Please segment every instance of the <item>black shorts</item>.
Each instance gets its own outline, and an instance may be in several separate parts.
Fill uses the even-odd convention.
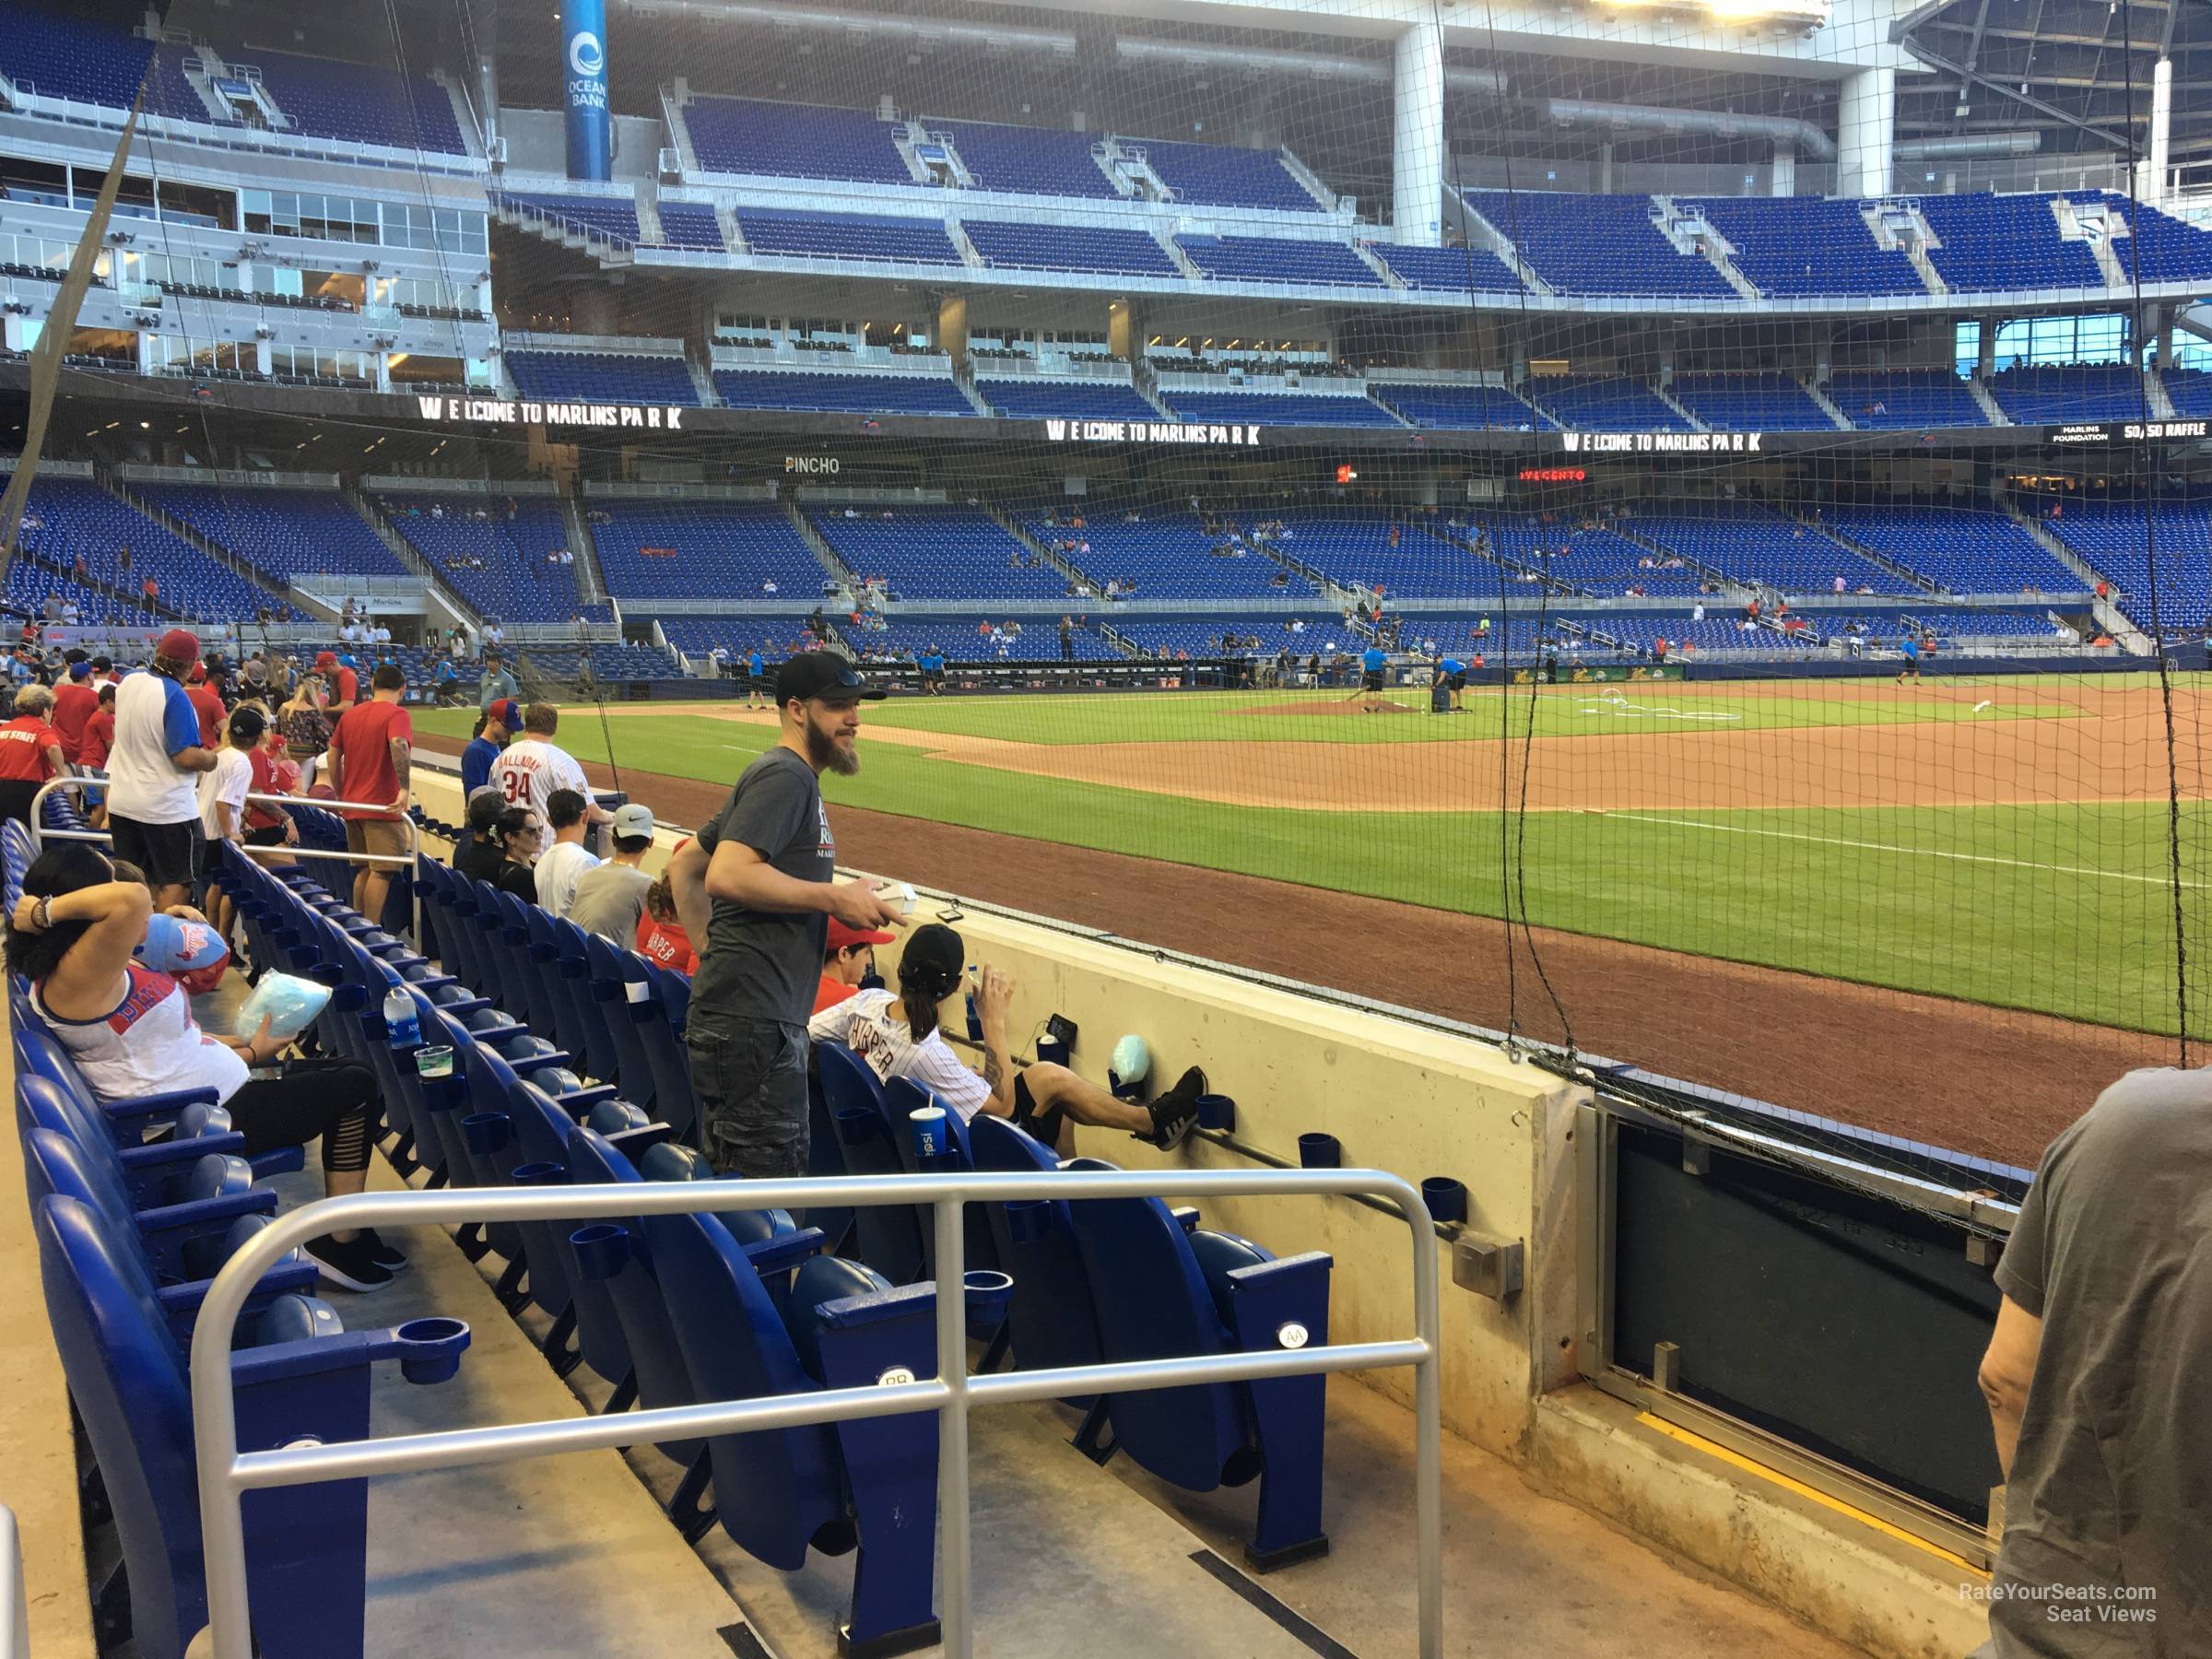
[[[1362,689],[1371,692],[1381,692],[1384,688],[1384,675],[1379,672],[1362,674]]]
[[[0,780],[0,818],[15,818],[29,824],[32,803],[43,785],[41,782],[17,780]]]
[[[273,847],[286,845],[287,826],[283,824],[250,830],[244,837],[245,843],[252,846]]]
[[[114,857],[137,865],[152,887],[192,886],[199,873],[205,841],[201,821],[196,818],[171,824],[146,824],[112,812],[109,822]]]
[[[1456,693],[1465,690],[1466,684],[1466,677],[1464,673],[1446,677],[1443,683],[1446,690]]]
[[[1015,1108],[1011,1122],[1045,1146],[1056,1147],[1063,1125],[1064,1109],[1056,1105],[1040,1115],[1025,1075],[1018,1071],[1014,1080]]]

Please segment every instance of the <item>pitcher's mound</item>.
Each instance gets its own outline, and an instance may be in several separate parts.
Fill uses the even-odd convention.
[[[1365,717],[1366,712],[1358,700],[1347,701],[1340,699],[1324,701],[1316,700],[1280,703],[1244,709],[1238,712],[1250,716],[1334,717],[1338,716]],[[1405,714],[1416,712],[1414,707],[1385,699],[1375,710],[1377,714]]]

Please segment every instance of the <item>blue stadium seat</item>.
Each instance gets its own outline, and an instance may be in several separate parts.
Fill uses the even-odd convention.
[[[1273,1351],[1285,1347],[1288,1327],[1300,1327],[1296,1345],[1326,1343],[1331,1258],[1318,1252],[1278,1260],[1251,1241],[1223,1233],[1185,1230],[1165,1204],[1157,1198],[1075,1200],[1065,1206],[1097,1314],[1102,1356],[1110,1364],[1178,1355]],[[1116,1445],[1156,1477],[1194,1492],[1260,1480],[1258,1520],[1246,1561],[1264,1571],[1326,1552],[1322,1524],[1324,1380],[1315,1374],[1253,1382],[1127,1391],[1110,1396],[1109,1412]],[[1112,1169],[1100,1159],[1077,1159],[1068,1170]]]
[[[1571,429],[1611,431],[1687,431],[1692,429],[1647,385],[1628,376],[1571,375],[1535,376],[1523,384],[1519,391],[1562,427]]]
[[[778,596],[797,606],[811,604],[820,594],[826,572],[782,509],[774,504],[681,499],[655,501],[610,497],[591,500],[591,509],[609,520],[595,526],[594,535],[609,589],[619,598],[765,598],[765,584],[774,582]]]
[[[1180,247],[1206,276],[1226,281],[1298,286],[1324,286],[1373,288],[1385,285],[1350,246],[1341,241],[1245,236],[1221,236],[1182,233],[1175,238]]]
[[[1791,374],[1775,371],[1740,371],[1722,373],[1677,373],[1667,388],[1673,397],[1710,429],[1737,431],[1836,430],[1834,423]]]
[[[569,532],[559,500],[549,496],[394,492],[376,498],[394,529],[481,615],[519,622],[563,622],[588,609],[579,594],[574,567],[549,560],[547,554],[569,547]],[[577,549],[575,557],[588,557],[588,550]]]
[[[961,228],[988,267],[998,269],[1046,270],[1180,278],[1182,272],[1149,231],[1082,226],[1015,223],[962,217]]]
[[[1309,213],[1322,211],[1322,205],[1289,170],[1281,153],[1230,146],[1145,138],[1119,138],[1118,145],[1124,152],[1141,149],[1149,167],[1182,203],[1265,209],[1277,212]]]
[[[1766,295],[1779,299],[1837,295],[1924,294],[1926,287],[1903,249],[1881,249],[1865,218],[1865,203],[1855,198],[1788,197],[1677,198],[1677,206],[1698,209],[1735,249],[1731,263]]]
[[[818,506],[807,509],[810,523],[847,567],[864,578],[883,577],[894,596],[986,600],[995,597],[1056,599],[1065,596],[1066,580],[1054,567],[1040,563],[995,521],[978,508],[914,505],[895,510]]]
[[[1955,372],[1942,370],[1847,371],[1833,372],[1825,388],[1831,401],[1861,429],[1905,429],[1947,426],[1985,426],[1991,423],[1967,382]]]
[[[912,184],[914,178],[893,143],[893,128],[868,112],[748,99],[695,96],[684,107],[683,117],[700,167],[711,172]]]
[[[867,415],[974,416],[977,412],[952,378],[948,359],[938,359],[924,371],[880,372],[836,371],[815,372],[761,369],[726,369],[715,371],[714,384],[724,406],[734,408],[854,413]]]
[[[1518,294],[1524,287],[1512,268],[1491,250],[1468,247],[1431,248],[1371,241],[1365,244],[1371,253],[1380,258],[1407,288],[1426,291]]]
[[[1157,420],[1163,418],[1130,383],[1059,375],[992,376],[986,365],[978,365],[976,382],[979,393],[1001,417],[1018,418],[1061,418],[1088,420]]]
[[[2124,364],[2108,365],[2023,365],[2003,369],[1989,381],[1990,388],[2001,407],[2017,425],[2060,424],[2082,421],[2124,421],[2147,419],[2152,415],[2143,374]]]
[[[1093,153],[1100,139],[1089,134],[998,124],[923,117],[924,127],[932,139],[949,139],[978,190],[1117,200],[1119,193]]]
[[[810,258],[959,266],[964,262],[940,220],[935,218],[801,213],[759,208],[741,208],[735,217],[749,253],[771,258]]]
[[[135,1251],[113,1236],[89,1205],[58,1195],[42,1200],[36,1214],[41,1283],[63,1367],[114,1514],[127,1594],[127,1635],[145,1659],[179,1659],[206,1618],[193,1433],[184,1348]],[[310,1437],[327,1443],[368,1438],[371,1363],[396,1358],[412,1382],[450,1376],[469,1333],[458,1320],[428,1319],[383,1331],[347,1333],[328,1305],[294,1296],[278,1299],[255,1324],[259,1345],[241,1348],[230,1360],[241,1451],[272,1450]],[[243,1497],[249,1591],[255,1609],[255,1645],[270,1659],[346,1659],[363,1651],[367,1483],[357,1480],[256,1490]]]
[[[2084,241],[2062,240],[2048,194],[2003,195],[1979,194],[1915,197],[1914,202],[1941,245],[1930,249],[1930,260],[1954,293],[2053,288],[2102,290],[2106,284],[2095,257]]]
[[[524,398],[689,406],[699,404],[698,392],[681,357],[657,354],[512,349],[502,359]]]
[[[1649,196],[1576,194],[1549,192],[1471,190],[1463,193],[1465,204],[1512,242],[1522,260],[1557,293],[1734,300],[1739,296],[1724,278],[1705,258],[1679,252],[1653,220],[1653,204]]]
[[[1249,423],[1281,426],[1324,426],[1396,429],[1401,423],[1386,409],[1362,396],[1324,393],[1195,392],[1180,389],[1160,394],[1180,417],[1187,420]]]
[[[634,199],[584,194],[535,194],[494,191],[489,197],[492,206],[531,215],[577,234],[621,248],[634,248],[641,238]]]
[[[927,1421],[886,1418],[712,1437],[709,1450],[722,1529],[754,1559],[788,1572],[805,1567],[810,1549],[833,1556],[858,1549],[850,1615],[840,1634],[854,1648],[934,1640],[933,1571],[935,1542],[936,1441]],[[925,1286],[898,1291],[857,1263],[818,1257],[800,1265],[781,1311],[727,1225],[711,1215],[642,1217],[642,1231],[694,1391],[702,1399],[778,1398],[875,1383],[895,1367],[920,1378],[935,1375],[935,1293]]]
[[[1369,394],[1414,426],[1436,429],[1467,430],[1551,430],[1557,423],[1503,386],[1486,384],[1431,383],[1371,381]]]
[[[715,210],[712,205],[664,200],[656,205],[663,233],[663,246],[724,253],[725,245]]]

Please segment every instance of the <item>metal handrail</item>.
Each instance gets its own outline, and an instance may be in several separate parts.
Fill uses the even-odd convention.
[[[0,1505],[0,1659],[29,1659],[29,1646],[27,1591],[17,1518],[6,1505]]]
[[[418,861],[421,835],[419,826],[404,812],[390,820],[405,827],[409,850],[402,854],[371,853],[291,846],[277,848],[241,846],[241,851],[249,857],[278,853],[292,860],[320,860],[401,867],[413,871]],[[48,795],[60,789],[105,789],[112,779],[71,776],[52,779],[36,792],[29,807],[29,826],[35,848],[41,850],[46,840],[82,841],[112,845],[112,831],[55,830],[42,827],[42,806]],[[278,807],[311,806],[335,812],[351,808],[388,815],[392,804],[319,799],[302,796],[251,792],[244,797],[248,804]],[[422,939],[422,887],[418,881],[409,887],[414,936],[418,945]]]
[[[194,1325],[190,1365],[210,1636],[214,1659],[249,1659],[253,1651],[241,1509],[245,1490],[517,1460],[526,1457],[925,1411],[938,1413],[943,1651],[960,1659],[972,1653],[969,1414],[975,1406],[1411,1364],[1417,1370],[1415,1467],[1419,1655],[1441,1659],[1442,1618],[1439,1294],[1433,1221],[1417,1189],[1401,1178],[1378,1171],[1067,1171],[1030,1173],[973,1172],[777,1181],[734,1180],[506,1190],[458,1189],[365,1193],[313,1202],[286,1214],[247,1239],[215,1277]],[[935,1207],[937,1377],[789,1396],[767,1397],[240,1453],[230,1367],[236,1319],[264,1271],[289,1251],[326,1232],[372,1226],[634,1217],[743,1209],[925,1204]],[[1412,1232],[1414,1338],[970,1376],[964,1299],[965,1204],[1040,1199],[1296,1195],[1363,1193],[1390,1199]]]

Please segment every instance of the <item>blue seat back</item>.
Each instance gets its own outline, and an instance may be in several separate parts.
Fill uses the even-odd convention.
[[[603,1029],[614,1053],[614,1069],[609,1075],[621,1077],[627,1096],[669,1124],[678,1137],[689,1139],[692,1118],[677,1110],[685,1121],[679,1125],[661,1097],[659,1074],[646,1052],[643,1020],[633,1006],[630,994],[633,986],[641,1001],[651,999],[642,960],[609,941],[595,935],[583,935],[590,997],[600,1012]],[[689,1099],[687,1076],[684,1100]]]
[[[1181,1226],[1159,1199],[1147,1198],[1071,1200],[1066,1209],[1091,1289],[1104,1358],[1110,1361],[1225,1353],[1235,1347]],[[1143,1467],[1188,1490],[1211,1490],[1246,1440],[1241,1406],[1230,1385],[1214,1384],[1116,1394],[1111,1407],[1116,1439]],[[1112,1164],[1088,1159],[1070,1161],[1070,1169],[1112,1169]]]
[[[641,1100],[633,1093],[625,1096],[641,1106],[650,1106],[653,1095],[651,1077],[641,1076],[633,1083],[623,1076],[609,1021],[622,1012],[599,1001],[594,992],[587,936],[575,924],[565,919],[552,920],[552,935],[555,947],[554,978],[561,992],[564,1007],[573,1012],[581,1037],[567,1043],[573,1051],[580,1044],[590,1075],[604,1079],[622,1078],[626,1090],[635,1088],[645,1091]]]
[[[626,953],[650,989],[649,1006],[653,1016],[641,1019],[638,1030],[654,1081],[657,1114],[687,1139],[698,1120],[698,1107],[692,1087],[688,1056],[683,1035],[688,1020],[690,982],[686,974],[659,967],[632,953]]]
[[[1049,1199],[980,1206],[991,1227],[1002,1267],[1015,1280],[1009,1319],[1013,1352],[1018,1369],[1041,1370],[1099,1363],[1102,1351],[1088,1274],[1071,1226],[1065,1201]],[[971,1154],[977,1171],[1019,1173],[1058,1172],[1058,1155],[1006,1120],[979,1114],[969,1127]]]
[[[867,1065],[845,1044],[822,1040],[813,1044],[827,1106],[842,1146],[847,1170],[854,1175],[898,1174],[905,1168],[884,1102],[881,1085]],[[922,1276],[924,1257],[923,1230],[911,1206],[867,1206],[855,1207],[853,1230],[857,1257],[895,1284],[910,1284]]]

